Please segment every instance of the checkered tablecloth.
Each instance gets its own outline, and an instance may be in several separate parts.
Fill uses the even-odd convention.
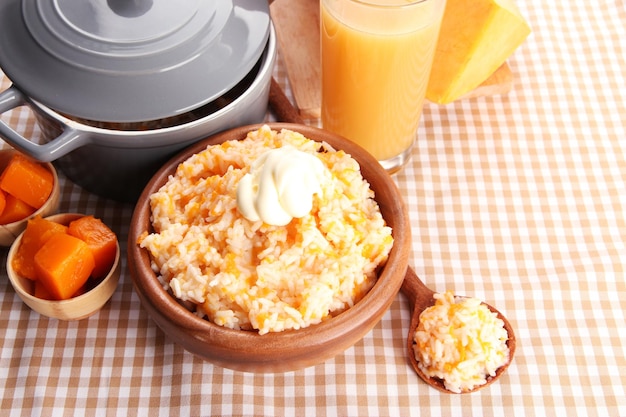
[[[44,416],[297,415],[455,415],[541,416],[568,415],[626,416],[626,121],[626,3],[622,0],[591,2],[580,0],[558,1],[516,0],[534,32],[508,61],[516,78],[510,94],[460,101],[446,106],[426,105],[411,163],[395,178],[410,210],[413,238],[412,266],[429,287],[440,292],[449,288],[460,294],[472,295],[491,303],[507,316],[516,330],[518,346],[513,364],[497,383],[470,395],[447,395],[426,386],[409,367],[404,349],[409,316],[408,303],[400,293],[381,322],[361,341],[331,361],[303,370],[281,374],[254,374],[229,371],[195,358],[162,333],[146,314],[135,295],[124,258],[121,282],[111,301],[96,315],[80,322],[63,322],[43,317],[25,307],[12,289],[3,266],[0,273],[0,416],[40,415]],[[92,213],[112,226],[124,246],[133,207],[98,198],[65,179],[61,173],[62,197],[60,211]],[[0,116],[28,137],[39,138],[40,132],[29,110],[20,108]],[[280,56],[274,74],[290,98],[292,94]],[[2,91],[10,82],[1,76]],[[8,251],[2,250],[2,265]]]

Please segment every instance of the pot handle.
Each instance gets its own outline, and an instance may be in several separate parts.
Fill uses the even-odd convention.
[[[88,143],[89,141],[88,135],[70,127],[66,126],[64,130],[59,136],[48,142],[42,145],[34,143],[22,136],[8,125],[4,121],[0,120],[0,138],[18,150],[42,162],[51,162]],[[4,113],[8,111],[28,103],[24,94],[12,85],[0,94],[0,114]]]

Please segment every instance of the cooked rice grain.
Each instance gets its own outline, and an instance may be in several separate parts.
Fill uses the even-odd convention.
[[[419,367],[427,376],[442,379],[447,390],[457,393],[470,390],[486,383],[489,376],[494,376],[497,369],[507,363],[509,357],[508,336],[502,320],[478,299],[456,297],[449,291],[441,294],[435,294],[436,303],[422,312],[419,325],[414,335],[414,351]]]
[[[358,163],[347,154],[288,130],[277,132],[264,125],[260,130],[249,133],[246,139],[212,146],[184,161],[161,189],[151,196],[152,221],[155,232],[142,239],[140,245],[151,252],[154,269],[165,288],[182,301],[191,302],[196,306],[196,313],[219,325],[235,329],[256,329],[262,334],[290,329],[299,329],[318,323],[351,307],[366,294],[375,283],[377,270],[386,260],[393,243],[390,227],[386,226],[368,183],[362,178]],[[281,228],[260,222],[250,222],[238,212],[236,198],[237,184],[256,158],[270,149],[288,144],[318,157],[328,169],[328,179],[322,186],[321,195],[315,195],[311,213]]]

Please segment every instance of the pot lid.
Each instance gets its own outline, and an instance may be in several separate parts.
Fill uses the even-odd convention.
[[[261,57],[269,36],[270,22],[268,2],[255,0],[2,0],[0,6],[0,67],[13,83],[25,93],[45,105],[68,115],[90,120],[122,122],[136,122],[163,118],[187,112],[217,98],[243,79]]]

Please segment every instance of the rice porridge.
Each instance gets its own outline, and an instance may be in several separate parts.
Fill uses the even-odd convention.
[[[182,162],[163,187],[151,196],[152,221],[154,232],[141,237],[139,244],[150,252],[153,268],[166,290],[188,305],[199,315],[218,325],[240,330],[257,330],[261,334],[305,327],[318,323],[351,307],[363,297],[376,282],[378,270],[385,262],[393,244],[392,230],[383,219],[368,183],[362,177],[358,163],[345,152],[333,150],[329,145],[313,141],[296,132],[285,130],[278,132],[264,126],[243,139],[212,146]],[[312,197],[309,212],[279,226],[244,217],[237,207],[237,190],[239,182],[250,170],[256,160],[270,150],[288,146],[319,159],[325,168],[318,187]]]
[[[447,390],[457,393],[468,391],[487,382],[487,378],[495,376],[496,370],[509,361],[508,335],[502,320],[485,305],[475,298],[455,297],[451,291],[435,294],[436,304],[424,310],[420,316],[420,322],[414,334],[414,351],[419,367],[427,376],[442,379]]]

